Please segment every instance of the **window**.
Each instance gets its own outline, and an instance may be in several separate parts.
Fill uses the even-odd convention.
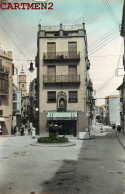
[[[48,98],[47,102],[50,103],[55,103],[56,101],[56,92],[48,92]]]
[[[3,116],[3,110],[0,110],[0,117]]]
[[[77,66],[75,65],[69,65],[68,74],[71,75],[76,75],[77,73]]]
[[[47,45],[47,58],[50,59],[55,59],[56,57],[56,43],[54,42],[48,42]]]
[[[76,58],[77,56],[77,42],[68,42],[68,46],[69,58]]]
[[[47,76],[48,74],[47,79],[47,81],[50,82],[55,82],[56,76],[56,67],[54,66],[48,66],[47,71]]]
[[[24,88],[24,84],[22,84],[22,88]]]
[[[13,110],[16,111],[17,109],[17,103],[13,103]]]
[[[69,91],[69,103],[77,103],[78,101],[78,96],[77,91]]]
[[[0,106],[2,106],[2,100],[0,100]]]

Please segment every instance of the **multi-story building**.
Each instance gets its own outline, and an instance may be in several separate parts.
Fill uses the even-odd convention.
[[[25,94],[27,95],[23,95],[22,98],[22,122],[23,124],[27,124],[27,123],[30,119],[30,105],[29,94]]]
[[[120,89],[121,91],[122,96],[120,97],[122,97],[121,100],[122,107],[121,118],[121,122],[123,134],[125,135],[125,74],[124,72],[123,80],[123,82]],[[125,2],[124,0],[123,11],[122,21],[121,30],[121,36],[123,37],[124,41],[124,49],[123,60],[123,64],[124,70],[125,72]]]
[[[30,108],[30,112],[29,116],[30,120],[33,124],[33,125],[36,129],[37,135],[38,133],[38,122],[37,115],[38,117],[36,109],[37,111],[38,108],[36,106],[36,79],[33,79],[30,83],[29,90],[29,94]]]
[[[92,83],[89,77],[90,62],[88,58],[87,43],[87,37],[85,28],[85,24],[79,25],[64,25],[60,24],[60,26],[43,26],[39,25],[37,41],[37,54],[36,58],[37,76],[37,102],[39,118],[39,125],[40,133],[45,132],[47,124],[53,122],[58,125],[62,125],[63,133],[70,134],[74,134],[75,137],[79,131],[84,131],[86,127],[89,127],[91,110],[91,103],[93,103],[92,96]]]
[[[109,95],[111,96],[106,96],[105,100],[106,110],[106,114],[105,112],[106,116],[106,124],[120,124],[120,95]]]
[[[102,123],[105,123],[106,112],[106,108],[105,104],[101,106],[100,107],[100,119]]]
[[[124,126],[125,128],[124,123],[125,125],[124,119],[125,115],[124,117],[125,105],[125,103],[123,103],[123,98],[124,90],[123,83],[116,89],[118,90],[121,97],[120,98],[120,124],[123,132],[125,135]],[[124,102],[125,102],[125,101],[124,100]]]
[[[12,85],[13,67],[12,60],[13,62],[12,56],[12,52],[8,51],[8,52],[1,50],[0,51],[0,125],[2,128],[2,134],[11,134],[12,120],[12,98],[13,92]]]
[[[24,71],[23,66],[22,67],[19,77],[19,89],[23,90],[22,91],[22,96],[25,96],[27,92],[27,88],[26,75]]]
[[[21,103],[22,99],[22,93],[21,89],[20,89],[13,84],[13,115],[12,113],[13,117],[13,121],[12,124],[13,128],[16,126],[21,127],[21,116],[22,104],[21,106],[22,102]]]

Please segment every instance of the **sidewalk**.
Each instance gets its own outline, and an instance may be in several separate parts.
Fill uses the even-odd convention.
[[[99,123],[95,125],[93,125],[93,131],[92,129],[91,134],[93,134],[97,136],[100,132],[100,130],[101,124],[103,126],[103,133],[101,134],[104,134],[105,130],[109,128],[109,129],[112,127],[105,125],[102,124],[103,123]],[[118,139],[120,143],[123,147],[125,150],[125,137],[122,132],[120,134],[117,130],[116,128],[115,131],[115,132]]]
[[[125,150],[125,137],[122,132],[120,133],[116,130],[118,129],[115,129],[116,135],[117,136],[120,143],[123,147]]]

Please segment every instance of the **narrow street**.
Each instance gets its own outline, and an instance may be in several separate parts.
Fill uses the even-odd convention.
[[[123,148],[120,144],[116,136],[115,131],[108,127],[103,130],[103,133],[100,133],[99,126],[97,131],[96,129],[96,138],[89,140],[79,140],[73,137],[70,137],[70,141],[75,142],[77,146],[67,147],[48,147],[30,146],[30,143],[36,142],[36,139],[32,139],[30,136],[4,137],[0,137],[0,170],[1,174],[0,179],[0,194],[29,194],[34,192],[34,194],[76,194],[78,193],[83,194],[125,194],[125,152]]]

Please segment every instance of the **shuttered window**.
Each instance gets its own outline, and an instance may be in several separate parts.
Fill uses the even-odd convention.
[[[77,43],[75,42],[68,42],[68,50],[69,58],[76,58],[77,56]]]
[[[47,73],[49,75],[54,75],[55,77],[56,73],[56,67],[54,66],[48,66]]]
[[[77,66],[76,65],[74,66],[70,65],[69,67],[68,74],[71,75],[76,75],[77,73]]]
[[[56,67],[54,66],[48,66],[47,71],[47,82],[55,82],[56,76]]]
[[[3,116],[3,110],[0,110],[0,116]]]
[[[77,91],[69,91],[69,103],[74,103],[78,102],[78,95]]]
[[[77,66],[69,66],[68,73],[69,76],[68,77],[69,81],[72,82],[77,81]]]
[[[52,91],[54,92],[48,92],[48,101],[46,102],[51,103],[55,103],[56,101],[56,92]]]
[[[13,110],[16,111],[17,111],[17,103],[13,103]]]
[[[51,42],[47,43],[47,58],[50,59],[55,59],[56,57],[56,43],[54,42]]]

